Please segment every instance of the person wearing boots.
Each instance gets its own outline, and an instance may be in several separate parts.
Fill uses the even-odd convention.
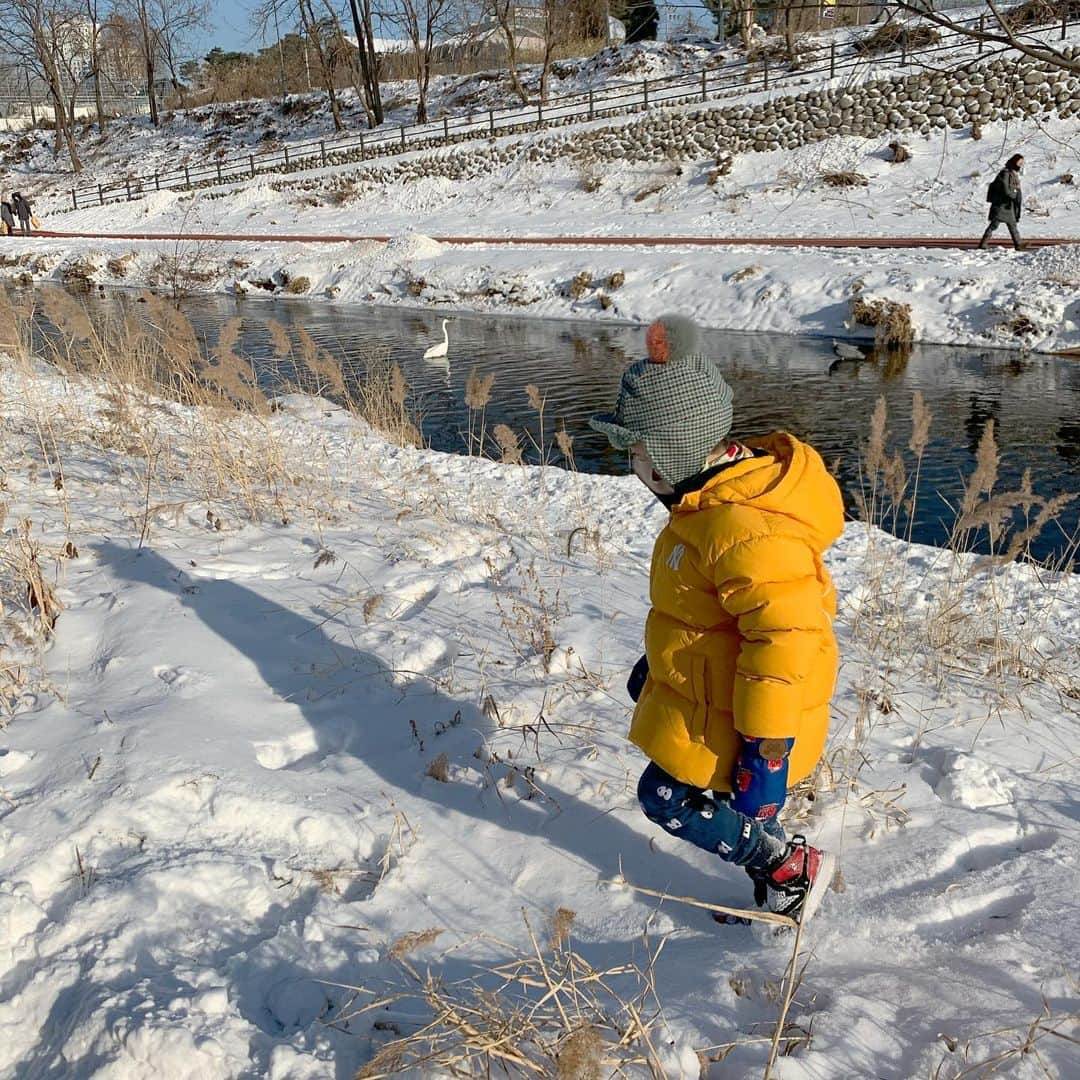
[[[747,870],[758,906],[806,922],[820,904],[835,872],[835,858],[797,835],[789,839],[778,819],[789,788],[814,771],[824,749],[839,655],[832,627],[836,611],[836,594],[821,557],[844,529],[841,492],[816,451],[783,431],[739,441],[731,437],[733,393],[714,362],[701,354],[700,333],[691,320],[675,315],[659,318],[647,330],[647,357],[625,370],[615,411],[588,421],[617,449],[628,451],[634,473],[670,511],[668,522],[655,543],[650,572],[651,609],[644,629],[645,649],[626,686],[636,704],[629,737],[650,760],[637,786],[644,814],[666,831]]]
[[[990,204],[989,223],[979,243],[979,249],[985,249],[992,234],[1001,223],[1006,225],[1016,250],[1021,250],[1022,243],[1018,228],[1022,210],[1022,192],[1020,178],[1024,164],[1024,157],[1019,154],[1014,154],[988,187],[987,200]]]
[[[18,218],[23,235],[29,235],[31,231],[32,208],[30,203],[21,193],[15,192],[12,197],[12,204],[14,211]]]
[[[6,198],[0,201],[0,221],[4,227],[5,235],[14,235],[15,231],[15,220],[12,205]]]

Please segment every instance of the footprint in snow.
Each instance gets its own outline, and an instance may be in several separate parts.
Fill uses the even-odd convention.
[[[287,563],[260,564],[217,558],[185,568],[186,575],[192,578],[199,578],[215,580],[231,580],[235,578],[260,578],[264,580],[283,580],[291,576]]]
[[[936,876],[944,876],[956,872],[971,873],[999,867],[1008,860],[1027,854],[1049,850],[1059,840],[1059,833],[1052,829],[1037,831],[1025,834],[1015,824],[976,830],[957,839],[944,850],[937,861]]]
[[[190,696],[198,692],[206,682],[206,677],[200,673],[178,666],[170,666],[160,665],[153,668],[153,674],[162,683],[169,693],[176,693],[182,696]]]
[[[928,940],[966,940],[986,934],[1001,933],[1011,930],[1027,907],[1035,898],[1034,891],[1005,888],[986,891],[970,892],[948,891],[924,918],[918,919],[914,928],[921,937]]]
[[[457,648],[455,644],[435,634],[426,633],[423,637],[412,640],[406,638],[401,642],[405,647],[392,665],[397,681],[407,682],[417,675],[424,675],[447,667],[456,658]]]
[[[318,740],[313,729],[306,728],[280,739],[254,743],[255,756],[259,765],[268,770],[275,771],[285,768],[306,757],[317,752],[319,748]]]
[[[438,579],[431,577],[422,577],[407,583],[387,593],[387,609],[393,618],[400,620],[409,620],[423,613],[439,594],[440,584]]]

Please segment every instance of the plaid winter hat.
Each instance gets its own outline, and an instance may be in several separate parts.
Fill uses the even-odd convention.
[[[588,422],[592,428],[606,435],[615,449],[626,450],[639,441],[644,444],[658,473],[674,487],[703,470],[708,453],[728,435],[732,422],[732,391],[713,362],[699,353],[700,335],[693,321],[677,315],[658,318],[647,330],[648,359],[633,364],[623,375],[615,413],[594,415]]]

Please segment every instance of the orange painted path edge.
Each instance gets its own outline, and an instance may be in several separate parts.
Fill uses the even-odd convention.
[[[482,245],[580,247],[617,247],[630,246],[653,247],[705,247],[750,246],[792,248],[816,248],[971,249],[977,247],[977,238],[946,237],[739,237],[644,236],[436,236],[431,239],[450,245]],[[257,235],[202,233],[96,233],[43,231],[31,235],[44,238],[149,241],[216,241],[298,243],[326,243],[389,242],[393,237],[374,235],[301,235],[283,234]],[[1080,238],[1040,237],[1024,241],[1028,248],[1080,243]],[[1012,246],[1003,237],[990,240],[992,246]]]

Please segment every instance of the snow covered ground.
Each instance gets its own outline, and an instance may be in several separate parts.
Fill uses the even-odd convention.
[[[5,668],[22,656],[26,682],[0,735],[0,1075],[19,1077],[348,1079],[381,1046],[422,1026],[426,1010],[413,996],[364,1013],[356,1010],[409,989],[429,970],[463,1001],[468,977],[533,953],[526,919],[544,950],[554,918],[580,958],[602,972],[633,963],[646,970],[664,1011],[649,1010],[651,1054],[666,1077],[761,1077],[792,942],[742,927],[717,927],[703,910],[635,893],[626,883],[742,907],[749,901],[746,879],[653,829],[634,806],[641,758],[623,739],[631,708],[622,683],[640,648],[650,550],[663,511],[634,479],[593,477],[399,448],[325,402],[291,396],[265,418],[188,409],[9,362],[2,370]],[[843,881],[808,930],[776,1076],[790,1080],[1080,1076],[1077,755],[1080,688],[1080,581],[1016,565],[997,569],[895,541],[854,522],[827,558],[841,597],[842,669],[826,763],[814,786],[790,802],[789,825],[839,853]],[[52,639],[36,658],[22,577],[30,544],[63,605]],[[611,974],[613,992],[631,998],[637,978]]]

